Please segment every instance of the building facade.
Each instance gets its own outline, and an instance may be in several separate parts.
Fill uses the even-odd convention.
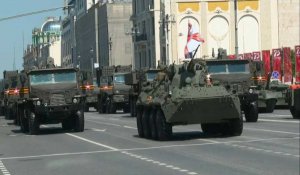
[[[24,69],[30,69],[34,66],[41,68],[46,67],[48,63],[49,65],[49,60],[51,60],[51,64],[53,64],[60,67],[61,65],[61,20],[53,17],[49,17],[42,25],[41,28],[37,28],[33,29],[32,36],[32,44],[28,46],[26,51],[25,52],[23,57],[24,61]]]
[[[147,26],[145,31],[148,38],[142,43],[135,40],[135,61],[140,63],[141,67],[146,66],[156,66],[159,59],[164,64],[169,64],[173,62],[178,63],[186,57],[186,49],[188,41],[188,34],[192,32],[194,34],[200,34],[200,37],[204,39],[204,43],[201,44],[196,54],[196,57],[211,57],[213,49],[216,53],[219,47],[226,49],[228,54],[234,54],[236,49],[235,42],[235,18],[234,1],[224,0],[133,0],[133,24],[143,31],[144,24]],[[237,29],[238,53],[245,53],[283,47],[293,47],[299,44],[299,0],[276,0],[237,0]],[[145,50],[156,55],[152,58],[150,54],[145,54]],[[146,62],[153,62],[154,65],[149,64]],[[154,34],[150,35],[153,30]]]

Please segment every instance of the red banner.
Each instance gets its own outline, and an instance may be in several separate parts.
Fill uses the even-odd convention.
[[[260,51],[256,51],[258,52],[253,52],[253,58],[251,58],[255,61],[261,61],[261,55]]]
[[[296,46],[295,47],[295,66],[296,78],[296,82],[300,82],[300,45]]]
[[[262,57],[264,64],[265,77],[269,76],[268,75],[271,71],[270,56],[270,50],[263,50],[262,53]]]
[[[272,67],[273,65],[272,79],[277,79],[281,80],[281,57],[282,57],[281,53],[281,49],[273,49],[272,52]]]
[[[292,81],[292,69],[291,54],[291,49],[289,47],[285,47],[284,49],[283,47],[283,51],[284,67],[284,82],[287,83],[291,83]]]
[[[251,53],[244,53],[244,59],[247,59],[252,60],[253,58],[253,54]]]

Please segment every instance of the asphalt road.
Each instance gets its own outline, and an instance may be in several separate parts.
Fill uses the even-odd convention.
[[[244,130],[242,136],[236,137],[209,137],[202,134],[200,125],[191,125],[174,127],[174,132],[172,140],[162,142],[144,139],[137,136],[136,121],[127,114],[101,115],[95,112],[85,113],[86,121],[85,131],[81,133],[65,133],[59,125],[52,125],[42,126],[41,135],[33,136],[20,133],[19,128],[0,116],[0,174],[7,175],[122,175],[154,175],[158,174],[169,175],[291,175],[299,175],[299,137],[299,120],[293,119],[288,110],[276,110],[271,114],[260,114],[258,123],[244,123]]]

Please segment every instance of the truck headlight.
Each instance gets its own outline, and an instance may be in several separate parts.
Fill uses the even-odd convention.
[[[40,106],[41,105],[41,101],[38,100],[36,103],[37,106]]]
[[[73,101],[73,103],[76,103],[74,104],[78,103],[78,99],[76,98],[74,98]]]
[[[253,89],[249,89],[249,93],[253,94],[251,93],[253,93]]]

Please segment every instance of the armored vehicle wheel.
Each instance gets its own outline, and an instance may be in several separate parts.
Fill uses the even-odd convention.
[[[238,119],[236,119],[230,120],[228,124],[226,125],[227,129],[226,128],[225,134],[227,134],[231,136],[240,136],[242,134],[243,130],[243,121],[242,117]]]
[[[78,111],[78,112],[74,114],[75,125],[74,128],[75,132],[83,132],[84,130],[84,112],[82,111]]]
[[[155,123],[156,119],[156,111],[157,113],[156,109],[152,108],[154,109],[151,109],[149,116],[149,120],[150,130],[151,138],[155,140],[157,140],[157,132],[156,121]]]
[[[221,133],[221,129],[222,127],[220,123],[203,123],[202,125],[201,123],[201,128],[203,132],[204,133],[209,135],[213,134],[217,134]]]
[[[125,113],[129,113],[130,111],[130,106],[129,105],[125,105],[123,109],[124,114]]]
[[[159,109],[158,108],[156,115],[156,122],[157,132],[158,140],[169,140],[171,138],[172,132],[172,128],[171,124],[167,123],[164,116],[163,112]]]
[[[140,138],[144,137],[142,122],[143,108],[141,107],[140,106],[137,110],[137,114],[136,118],[137,124],[138,133],[139,137],[142,137]]]
[[[258,118],[258,108],[257,103],[254,103],[250,104],[248,108],[245,112],[245,116],[246,122],[257,122]]]
[[[38,117],[32,112],[30,112],[29,115],[28,121],[29,129],[29,133],[30,135],[34,135],[39,133],[39,124],[40,126],[38,119]]]
[[[292,105],[290,108],[290,111],[294,119],[300,119],[300,111],[295,109],[294,105],[293,107]]]
[[[146,108],[144,108],[142,116],[142,122],[144,137],[147,138],[151,138],[151,134],[150,130],[149,119],[150,109]]]
[[[276,103],[276,99],[270,99],[266,101],[266,112],[268,113],[272,113],[274,110]]]
[[[69,130],[73,129],[74,125],[74,121],[73,118],[68,118],[62,121],[62,129],[65,130]]]

